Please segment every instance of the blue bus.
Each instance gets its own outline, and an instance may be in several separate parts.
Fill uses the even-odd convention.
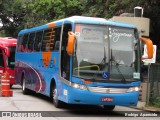
[[[144,38],[138,39],[138,32],[135,26],[127,24],[110,21],[102,18],[79,16],[73,16],[52,22],[47,24],[29,29],[21,30],[18,35],[18,41],[16,49],[15,62],[15,77],[16,83],[22,85],[22,90],[23,94],[27,94],[31,90],[45,95],[52,98],[55,107],[62,107],[63,103],[74,104],[99,105],[108,110],[113,110],[116,105],[125,106],[136,106],[138,101],[139,92],[141,81],[140,73],[141,63],[141,54],[140,41],[144,41],[147,44],[148,58],[152,58],[153,50],[153,45],[151,40]]]

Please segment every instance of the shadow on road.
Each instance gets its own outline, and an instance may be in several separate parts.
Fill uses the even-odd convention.
[[[101,106],[91,105],[76,105],[68,104],[64,104],[63,108],[58,108],[60,109],[56,111],[50,111],[44,112],[46,116],[59,117],[73,117],[71,116],[76,117],[124,117],[126,112],[128,112],[126,111],[108,111],[104,110]],[[54,106],[50,98],[46,96],[41,94],[37,94],[37,93],[31,91],[28,95],[34,98],[40,99],[45,102],[47,102],[52,105],[53,105],[53,110],[54,110]],[[13,85],[12,90],[19,93],[23,95],[21,88],[21,86],[14,86]],[[130,112],[131,113],[132,111],[127,111]]]
[[[104,110],[101,106],[89,105],[66,105],[64,108],[68,114],[69,114],[77,116],[86,116],[90,117],[97,116],[101,117],[112,116],[112,117],[115,116],[123,116],[125,115],[121,113],[116,111],[108,111]]]
[[[62,108],[58,108],[62,111],[50,111],[44,114],[49,114],[46,116],[50,116],[54,117],[52,116],[61,117],[84,117],[82,116],[87,117],[85,116],[89,117],[93,117],[96,116],[97,118],[97,116],[101,117],[112,116],[110,117],[115,116],[113,117],[118,116],[124,116],[124,113],[122,113],[118,111],[108,111],[104,110],[101,106],[91,105],[76,105],[68,104],[64,104]],[[53,105],[54,108],[54,104],[52,102],[52,100],[48,97],[44,95],[40,94],[38,94],[34,92],[31,91],[29,95],[33,97],[35,97],[44,101],[53,104]]]

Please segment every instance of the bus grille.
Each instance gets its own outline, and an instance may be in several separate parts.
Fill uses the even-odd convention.
[[[106,93],[111,93],[112,95],[112,93],[116,94],[121,93],[126,93],[128,90],[128,88],[109,88],[95,87],[88,87],[88,90],[91,92]]]

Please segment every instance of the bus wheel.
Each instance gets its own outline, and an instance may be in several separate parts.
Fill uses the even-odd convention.
[[[61,102],[63,101],[58,100],[57,96],[58,98],[56,86],[53,86],[52,89],[52,100],[54,104],[55,107],[57,108],[61,108],[63,103]]]
[[[29,93],[29,91],[26,87],[25,78],[23,76],[22,85],[22,91],[24,95],[25,93],[25,95]]]
[[[103,108],[104,110],[111,111],[115,108],[115,105],[104,105]]]

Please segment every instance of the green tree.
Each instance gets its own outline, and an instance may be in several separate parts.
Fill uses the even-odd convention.
[[[24,17],[25,25],[26,28],[35,26],[39,25],[55,20],[60,19],[77,14],[81,15],[80,6],[80,2],[79,2],[76,0],[33,0],[32,2],[28,2],[27,7],[27,8],[28,11]]]
[[[82,11],[83,9],[82,14],[88,16],[93,16],[106,18],[110,18],[114,16],[118,16],[123,13],[133,13],[134,11],[134,7],[139,6],[143,7],[144,9],[144,17],[150,18],[151,21],[150,36],[153,41],[153,43],[159,45],[160,43],[160,21],[160,10],[159,5],[160,7],[160,1],[158,0],[81,0],[82,8],[81,6]],[[158,45],[158,49],[160,49],[159,47]]]
[[[23,0],[1,0],[0,3],[0,19],[3,25],[0,29],[0,31],[4,31],[5,35],[7,36],[11,36],[15,37],[17,36],[17,32],[23,27],[21,25],[20,27],[22,20],[23,22],[23,18],[22,16],[24,15]]]
[[[27,15],[32,13],[33,12],[28,9],[28,3],[32,3],[34,1],[32,0],[0,0],[0,20],[3,25],[0,29],[2,35],[3,32],[3,37],[5,33],[5,36],[11,36],[16,37],[18,33],[19,30],[26,28],[25,26],[27,26],[29,20],[33,18],[33,16],[29,16]]]
[[[96,16],[101,17],[110,18],[114,16],[119,15],[125,12],[133,12],[133,9],[134,7],[143,5],[145,1],[143,0],[82,0],[82,9],[83,15],[92,16]]]
[[[79,0],[81,1],[75,0],[0,0],[0,20],[3,24],[3,27],[0,28],[0,31],[4,31],[4,33],[8,36],[14,36],[16,37],[19,30],[32,27],[39,25],[44,24],[51,21],[67,17],[74,15],[78,15],[93,16],[97,17],[110,18],[116,15],[119,15],[125,12],[133,13],[133,8],[136,6],[140,6],[144,8],[144,17],[147,17],[151,19],[151,36],[154,41],[155,44],[159,44],[160,38],[160,23],[160,19],[159,14],[160,16],[160,11],[159,7],[160,5],[160,1],[158,0]]]
[[[48,22],[66,17],[74,15],[81,15],[80,4],[80,2],[76,0],[0,0],[0,19],[3,24],[3,26],[0,30],[1,32],[2,30],[5,32],[6,36],[12,36],[16,37],[19,31],[22,29],[33,27],[44,24]]]

